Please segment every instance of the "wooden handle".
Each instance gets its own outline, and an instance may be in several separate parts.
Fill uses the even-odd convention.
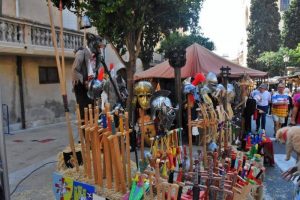
[[[126,131],[125,135],[126,143],[126,153],[127,169],[127,175],[128,187],[132,186],[131,185],[131,166],[130,151],[130,137],[129,133],[130,135],[129,131]]]
[[[128,131],[129,131],[129,121],[128,112],[125,112],[125,130]]]
[[[141,159],[144,160],[144,139],[145,135],[143,134],[145,134],[144,127],[144,110],[142,109],[140,109],[141,119]]]
[[[81,120],[82,122],[80,115],[80,109],[78,104],[76,104],[76,110],[78,125],[78,130],[80,138],[81,150],[83,162],[84,170],[84,176],[88,175],[87,174],[87,170],[86,155],[86,150],[84,138],[83,132],[81,126]]]
[[[112,163],[110,153],[110,149],[111,151],[110,145],[108,140],[108,136],[111,134],[108,132],[107,132],[103,134],[103,139],[102,137],[104,149],[104,159],[105,167],[106,181],[107,187],[108,189],[112,189]]]
[[[123,133],[124,131],[124,126],[123,119],[123,115],[121,114],[119,114],[119,131]]]
[[[114,184],[115,191],[119,192],[120,190],[120,179],[117,166],[118,164],[116,158],[115,149],[115,145],[113,141],[113,138],[118,137],[114,135],[110,135],[108,138],[109,143],[110,147],[110,155],[112,163],[112,172],[113,176]]]
[[[188,98],[188,102],[187,107],[188,105],[187,109],[188,107],[188,130],[189,146],[189,151],[190,163],[190,167],[189,171],[192,171],[193,169],[193,156],[192,156],[193,154],[192,149],[193,151],[192,146],[192,133],[191,120],[192,122],[191,117],[191,107],[190,98]]]
[[[121,155],[120,155],[122,160],[122,164],[123,174],[125,175],[126,173],[126,158],[125,149],[125,145],[124,136],[122,132],[118,138],[120,139],[121,147]],[[124,176],[125,180],[127,183],[126,179],[127,181],[127,177],[126,176],[125,177]]]
[[[86,155],[87,169],[87,173],[88,179],[91,179],[92,178],[91,173],[91,164],[90,147],[90,136],[88,122],[88,108],[84,108],[84,115],[85,127],[84,131],[85,129],[85,133],[86,149]]]
[[[93,137],[95,148],[95,153],[96,155],[94,159],[95,159],[97,174],[97,179],[96,179],[99,186],[102,187],[103,185],[102,161],[101,156],[101,148],[99,136],[98,117],[99,119],[99,107],[97,106],[95,106],[94,113],[94,119],[95,129],[93,133],[94,134]],[[102,131],[104,130],[102,129],[101,129]]]
[[[56,62],[58,71],[58,74],[60,82],[59,86],[60,84],[61,95],[64,97],[62,98],[67,97],[66,88],[66,81],[64,73],[64,71],[62,71],[61,63],[60,62],[57,44],[55,28],[54,27],[52,9],[52,2],[49,0],[48,1],[48,7],[51,30],[51,33],[53,45],[55,53]],[[65,116],[67,124],[69,141],[70,146],[74,160],[76,171],[79,171],[79,169],[77,157],[75,149],[74,139],[72,130],[69,112],[67,109],[65,112]],[[67,105],[67,102],[64,102],[64,104],[66,103]]]
[[[122,169],[121,155],[119,145],[118,137],[120,137],[121,136],[117,136],[113,138],[114,148],[114,152],[116,164],[117,173],[118,175],[118,179],[120,183],[120,188],[123,194],[127,193],[126,192],[126,189],[125,174],[123,170]]]

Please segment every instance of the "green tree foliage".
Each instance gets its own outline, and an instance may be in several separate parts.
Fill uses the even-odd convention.
[[[180,46],[185,49],[186,48],[194,43],[197,43],[201,45],[210,50],[214,50],[215,49],[215,45],[214,44],[210,39],[203,36],[201,34],[193,33],[189,35],[183,35],[177,32],[175,32],[171,34],[162,41],[159,49],[158,50],[159,53],[163,53],[166,55],[171,51],[174,46]]]
[[[299,43],[297,48],[293,49],[290,49],[282,47],[276,52],[271,52],[273,51],[262,53],[258,59],[257,60],[258,64],[261,68],[264,71],[268,71],[270,76],[272,76],[285,75],[287,66],[291,66],[300,67],[300,43]],[[284,57],[289,57],[288,62],[284,62]]]
[[[280,15],[278,11],[277,0],[251,0],[250,17],[250,22],[248,28],[247,27],[248,33],[248,54],[247,61],[248,67],[257,69],[262,70],[258,64],[257,59],[262,52],[269,51],[276,51],[279,49],[280,41],[280,34],[279,27]]]
[[[86,13],[91,19],[92,25],[96,27],[99,34],[108,40],[117,54],[121,62],[126,66],[127,72],[127,85],[129,96],[127,106],[131,115],[131,102],[133,95],[133,85],[134,83],[133,76],[135,72],[135,62],[141,51],[142,47],[150,49],[155,47],[159,40],[160,34],[167,34],[171,31],[180,28],[187,30],[193,27],[197,27],[200,9],[202,5],[202,0],[127,0],[84,0],[83,3]],[[129,61],[124,60],[121,56],[125,49],[129,55]]]
[[[300,44],[300,0],[292,0],[291,4],[288,10],[286,11],[285,12],[283,17],[284,23],[284,25],[282,34],[283,44],[285,47],[292,48],[296,48],[298,44],[299,42]]]
[[[289,61],[291,66],[300,67],[300,43],[298,43],[298,46],[296,48],[289,51],[289,59],[290,57]]]

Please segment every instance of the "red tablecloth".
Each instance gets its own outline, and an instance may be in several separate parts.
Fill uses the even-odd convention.
[[[274,159],[274,153],[272,140],[268,137],[266,137],[266,138],[261,144],[263,149],[264,155],[264,161],[268,160],[270,165],[274,165],[275,164]]]

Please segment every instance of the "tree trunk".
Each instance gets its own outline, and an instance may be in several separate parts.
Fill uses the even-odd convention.
[[[134,76],[136,69],[136,62],[135,52],[129,50],[129,62],[128,62],[126,67],[127,71],[127,84],[128,94],[127,105],[129,116],[129,122],[134,123],[133,119],[134,120],[132,116],[134,111],[132,106],[132,102],[134,95]]]
[[[132,106],[132,102],[134,94],[134,75],[136,71],[136,60],[140,52],[141,47],[140,46],[140,42],[142,29],[140,30],[139,30],[137,34],[133,32],[128,35],[126,39],[126,44],[129,55],[129,60],[126,64],[127,74],[127,87],[128,91],[127,108],[129,116],[129,122],[131,122],[133,126],[134,125],[134,121],[133,114],[134,111]]]

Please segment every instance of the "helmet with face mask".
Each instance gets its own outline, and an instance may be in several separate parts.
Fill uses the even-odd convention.
[[[149,108],[150,108],[150,99],[153,93],[153,87],[151,83],[147,81],[141,81],[137,83],[136,82],[134,89],[134,95],[135,95],[138,102],[141,108],[145,110]]]
[[[206,81],[208,85],[215,86],[217,86],[218,82],[218,80],[216,74],[212,72],[209,72],[206,77]]]
[[[168,96],[170,93],[170,91],[165,90],[162,90],[155,92],[152,97],[150,102],[151,108],[151,115],[153,120],[157,116],[159,120],[159,126],[164,128],[165,130],[169,130],[176,116],[175,108],[172,107],[172,105],[171,101],[168,97]]]
[[[89,81],[88,85],[88,89],[87,96],[91,99],[97,99],[101,97],[101,92],[102,94],[104,84],[103,81],[101,81],[97,79],[93,79]]]

